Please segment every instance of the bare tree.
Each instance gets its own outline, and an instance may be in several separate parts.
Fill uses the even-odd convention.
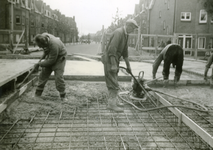
[[[205,0],[204,2],[204,6],[207,12],[211,15],[213,15],[213,0]]]

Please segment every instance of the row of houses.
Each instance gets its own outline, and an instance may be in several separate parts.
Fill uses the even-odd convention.
[[[176,43],[180,44],[184,49],[189,50],[190,53],[196,51],[201,53],[207,50],[213,50],[213,17],[207,12],[205,8],[205,4],[206,0],[139,0],[139,4],[135,4],[135,10],[133,16],[140,26],[140,33],[146,36],[142,36],[143,46],[153,46],[158,45],[167,40],[171,40]],[[158,40],[156,43],[156,37]]]
[[[14,46],[16,44],[28,46],[33,44],[33,39],[35,35],[40,33],[47,32],[56,36],[60,38],[63,42],[67,43],[76,42],[78,38],[78,29],[75,21],[75,17],[67,17],[58,10],[52,10],[49,5],[48,5],[41,0],[1,0],[0,3],[0,40],[0,44],[5,45],[9,44]]]

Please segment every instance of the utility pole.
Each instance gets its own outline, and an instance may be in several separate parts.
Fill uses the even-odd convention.
[[[28,50],[29,44],[29,27],[28,29],[29,23],[29,16],[27,12],[27,9],[25,9],[25,50]]]
[[[10,17],[10,40],[9,43],[10,41],[9,45],[12,46],[13,44],[13,37],[14,23],[14,11],[13,7],[14,7],[12,2],[9,4],[11,4],[10,7],[10,11],[11,9],[10,14],[11,12]],[[12,47],[11,46],[11,48],[12,48]]]
[[[102,27],[102,32],[101,45],[101,52],[104,53],[105,49],[105,37],[104,28],[104,24]]]

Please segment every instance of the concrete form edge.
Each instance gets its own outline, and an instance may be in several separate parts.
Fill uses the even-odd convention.
[[[94,75],[64,75],[64,79],[66,80],[70,80],[85,81],[103,82],[105,82],[105,76],[97,75],[92,76]],[[209,85],[210,83],[209,81],[201,80],[180,80],[178,83],[178,85]],[[118,76],[118,81],[129,82],[131,82],[132,78],[131,76]],[[163,80],[158,80],[152,83],[147,84],[149,85],[163,85]],[[169,85],[173,85],[174,83],[174,81],[173,80],[169,80]],[[54,75],[51,75],[50,78],[52,80],[54,80]],[[145,81],[152,81],[149,79],[145,79]],[[137,76],[136,77],[137,79]]]
[[[34,78],[24,85],[19,89],[16,91],[9,97],[3,101],[0,105],[0,113],[1,113],[5,110],[19,97],[33,85],[34,85],[37,80],[37,77],[34,77]]]
[[[207,143],[213,148],[213,137],[202,128],[198,125],[192,120],[188,117],[182,112],[179,109],[175,108],[167,108],[172,112],[180,119],[181,119],[181,122],[185,123],[187,126],[197,134]],[[154,95],[162,104],[166,106],[170,106],[172,104],[170,103],[159,94],[158,93],[154,93]]]

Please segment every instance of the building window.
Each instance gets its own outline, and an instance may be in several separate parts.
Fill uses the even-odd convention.
[[[21,24],[21,19],[19,15],[17,15],[16,18],[16,24]]]
[[[145,7],[143,3],[141,9],[142,12],[145,11]]]
[[[169,34],[169,27],[167,25],[166,32],[168,36]]]
[[[19,41],[20,35],[18,34],[16,34],[16,37],[15,42],[18,43]]]
[[[206,38],[204,37],[199,37],[198,40],[198,49],[205,49],[206,42]]]
[[[163,24],[163,30],[167,29],[166,28],[166,23],[164,19]]]
[[[26,24],[25,23],[25,16],[22,16],[22,25]]]
[[[199,23],[207,23],[207,12],[204,10],[200,10]]]
[[[21,6],[24,7],[25,7],[26,3],[25,4],[25,0],[21,0]]]
[[[213,37],[209,39],[209,43],[208,47],[209,49],[213,49]]]
[[[30,40],[33,44],[34,41],[34,37],[36,36],[32,35],[31,35]]]
[[[178,43],[181,47],[185,49],[185,48],[188,49],[192,48],[192,36],[190,35],[179,35],[178,39]]]
[[[34,26],[35,25],[34,20],[31,20],[31,26]]]
[[[160,10],[159,14],[159,18],[161,18],[161,14],[162,15]]]
[[[169,0],[167,4],[167,9],[169,10],[170,9]]]
[[[44,23],[43,24],[42,22],[41,27],[44,27]]]
[[[181,21],[191,21],[191,12],[181,12]]]

